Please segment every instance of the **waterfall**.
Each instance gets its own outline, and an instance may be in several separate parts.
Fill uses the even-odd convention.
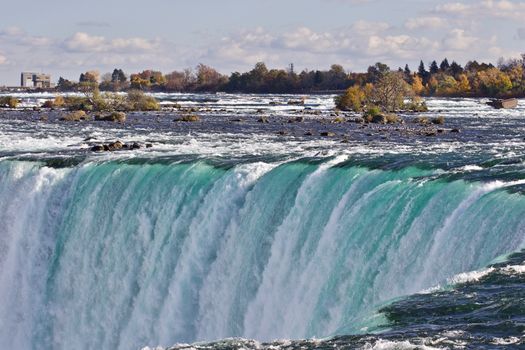
[[[164,345],[237,336],[262,340],[315,337],[367,331],[378,320],[374,310],[387,301],[435,286],[459,273],[483,267],[495,258],[523,247],[525,236],[525,196],[507,189],[522,182],[478,182],[440,176],[436,169],[409,167],[390,171],[348,164],[341,157],[322,161],[302,160],[278,164],[246,163],[226,168],[204,161],[164,163],[88,162],[68,168],[51,168],[40,162],[2,160],[0,164],[0,347],[22,349],[65,349],[76,348],[133,349],[148,345]]]

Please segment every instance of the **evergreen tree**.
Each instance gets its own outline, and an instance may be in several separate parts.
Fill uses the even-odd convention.
[[[411,71],[408,64],[406,64],[404,69],[404,73],[406,76],[410,76],[411,75]]]
[[[441,62],[440,66],[440,70],[443,72],[447,72],[449,70],[450,66],[450,65],[447,58],[446,58]]]
[[[439,72],[439,68],[436,61],[434,59],[430,65],[429,70],[431,75],[436,74]]]
[[[122,69],[114,69],[114,70],[111,76],[111,81],[114,83],[118,82],[123,83],[127,81],[127,78],[125,74]]]
[[[420,64],[418,70],[418,76],[421,78],[424,85],[428,82],[429,77],[429,73],[426,69],[424,64],[422,60],[421,59]]]
[[[459,64],[454,61],[453,61],[450,66],[450,72],[453,76],[457,76],[462,73],[463,73],[464,70],[463,69]]]

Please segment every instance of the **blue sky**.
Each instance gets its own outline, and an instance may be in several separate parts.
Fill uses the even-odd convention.
[[[205,63],[224,73],[249,70],[257,61],[265,61],[269,67],[283,68],[293,62],[297,69],[326,69],[333,63],[340,63],[349,71],[363,71],[371,64],[381,60],[395,67],[408,63],[414,69],[422,58],[425,63],[447,57],[462,64],[471,59],[496,61],[500,57],[514,57],[525,51],[525,1],[506,0],[458,1],[437,0],[433,1],[349,0],[99,0],[81,2],[66,0],[20,0],[3,3],[0,15],[0,85],[18,85],[20,71],[40,71],[51,73],[55,81],[60,75],[76,80],[82,71],[99,70],[102,74],[121,67],[127,74],[144,69],[157,69],[166,73]]]

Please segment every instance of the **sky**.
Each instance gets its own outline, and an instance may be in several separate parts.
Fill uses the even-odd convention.
[[[95,0],[85,1],[63,0],[19,0],[3,2],[0,14],[0,85],[18,85],[21,71],[51,73],[54,81],[60,76],[76,81],[81,72],[96,70],[103,74],[119,67],[129,74],[147,69],[159,70],[165,73],[192,67],[200,63],[209,65],[226,74],[236,71],[248,71],[260,60],[272,68],[285,68],[293,63],[296,70],[328,69],[333,63],[340,64],[349,71],[365,71],[368,66],[380,61],[395,68],[409,64],[414,70],[422,59],[427,64],[435,59],[439,63],[443,58],[463,64],[470,60],[497,62],[499,58],[518,57],[525,49],[525,1],[507,0],[457,1],[439,0],[169,0]]]

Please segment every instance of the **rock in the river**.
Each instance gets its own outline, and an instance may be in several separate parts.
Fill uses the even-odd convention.
[[[89,118],[88,117],[85,111],[79,110],[68,114],[61,118],[61,120],[66,121],[75,121],[86,120]]]
[[[112,113],[104,115],[95,115],[95,120],[100,121],[107,121],[118,122],[122,123],[126,121],[126,114],[123,112],[112,112]]]
[[[124,148],[125,145],[120,141],[116,141],[116,142],[111,143],[107,145],[110,151],[120,150]]]
[[[180,118],[174,120],[174,121],[179,122],[198,122],[201,120],[199,116],[194,114],[192,115],[185,115]]]
[[[320,136],[327,137],[332,137],[336,136],[336,134],[332,132],[326,131],[324,132],[320,132]]]

